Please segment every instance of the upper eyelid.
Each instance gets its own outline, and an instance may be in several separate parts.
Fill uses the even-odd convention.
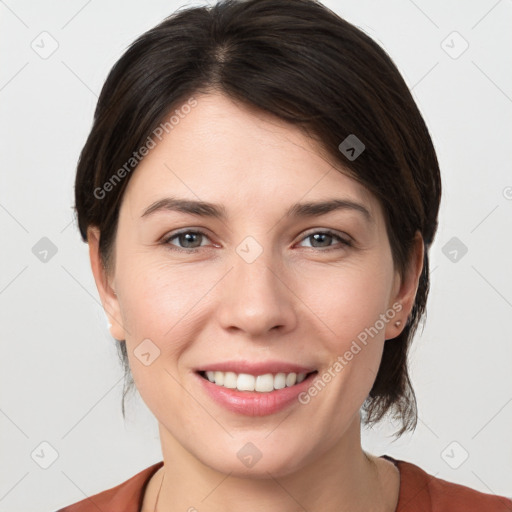
[[[340,237],[342,239],[344,239],[344,236],[348,238],[351,242],[352,238],[348,233],[340,232],[337,230],[330,228],[313,228],[309,230],[308,230],[302,235],[302,239],[303,239],[314,234],[319,233],[317,232],[325,233]]]
[[[322,233],[331,235],[339,238],[343,243],[350,244],[354,242],[353,238],[349,235],[345,233],[341,233],[331,228],[311,228],[303,234],[298,242],[301,242],[310,236],[317,233]],[[207,232],[207,231],[202,228],[184,228],[164,236],[162,240],[167,243],[171,240],[183,234],[189,233],[193,233],[200,234],[210,239],[210,237]],[[348,239],[344,238],[347,237]]]

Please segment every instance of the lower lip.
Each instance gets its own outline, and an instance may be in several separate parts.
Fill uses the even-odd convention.
[[[318,373],[311,374],[299,384],[270,392],[259,392],[241,391],[220,386],[213,383],[196,373],[197,378],[199,379],[207,394],[218,403],[233,412],[250,416],[263,416],[273,414],[278,412],[298,401],[298,395],[303,392],[310,386],[312,381]]]

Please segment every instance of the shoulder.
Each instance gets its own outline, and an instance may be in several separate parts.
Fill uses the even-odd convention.
[[[512,512],[512,500],[507,497],[480,492],[468,487],[438,478],[428,473],[415,464],[400,460],[395,460],[401,475],[401,481],[398,506],[396,512],[479,512],[483,511],[494,512]]]
[[[139,512],[141,506],[145,488],[154,473],[163,466],[163,460],[138,473],[126,481],[116,486],[58,510],[57,512],[98,512],[99,509],[103,512]]]

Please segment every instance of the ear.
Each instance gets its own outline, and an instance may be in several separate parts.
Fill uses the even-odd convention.
[[[105,268],[101,259],[99,248],[100,232],[97,227],[89,227],[87,231],[87,239],[89,247],[89,253],[92,271],[104,310],[108,318],[110,325],[110,332],[113,337],[120,341],[126,339],[125,330],[122,324],[119,301],[113,285],[113,278]]]
[[[416,231],[406,271],[402,281],[397,270],[393,290],[388,308],[395,310],[396,314],[393,318],[386,326],[385,335],[385,340],[397,337],[403,330],[414,305],[420,277],[423,268],[424,252],[424,243],[420,232]],[[401,322],[399,326],[394,325],[397,321]]]

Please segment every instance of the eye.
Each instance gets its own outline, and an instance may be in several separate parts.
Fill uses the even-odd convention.
[[[330,230],[326,230],[320,231],[313,232],[309,234],[301,240],[306,240],[310,239],[314,242],[309,247],[316,248],[320,248],[324,247],[328,250],[334,250],[339,249],[343,247],[349,247],[353,244],[347,239],[343,238],[334,232]],[[335,239],[339,240],[341,247],[333,247],[330,243]]]
[[[204,237],[208,238],[204,232],[196,230],[187,230],[172,234],[164,239],[163,243],[171,246],[171,249],[180,251],[185,252],[195,252],[202,244],[197,245],[198,240],[200,241]],[[175,240],[173,239],[177,239],[179,243],[184,245],[180,247],[171,244],[171,240]]]
[[[163,241],[164,244],[170,246],[171,249],[183,252],[195,252],[202,246],[201,241],[208,236],[203,231],[190,229],[168,235]],[[324,250],[335,250],[344,247],[348,247],[353,246],[351,242],[330,230],[312,232],[303,238],[302,241],[312,239],[312,244],[308,247],[315,248],[324,248]],[[331,243],[334,239],[338,239],[340,247],[333,247]],[[170,242],[176,238],[180,245],[178,246]]]

